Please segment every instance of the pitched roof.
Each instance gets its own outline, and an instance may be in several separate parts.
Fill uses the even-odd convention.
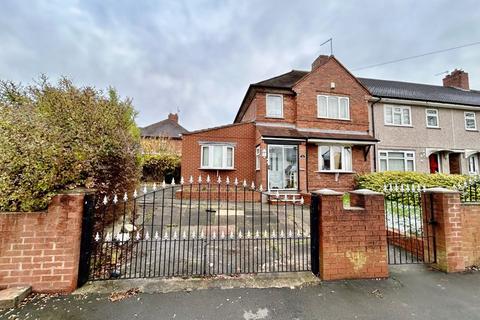
[[[379,141],[372,136],[366,133],[364,134],[338,133],[310,131],[300,131],[294,128],[279,127],[269,126],[265,126],[257,125],[256,127],[259,132],[263,137],[270,138],[286,138],[309,139],[339,140],[352,141],[375,142]]]
[[[183,127],[176,122],[170,119],[166,119],[159,122],[150,125],[143,128],[140,128],[142,137],[165,137],[175,139],[180,139],[182,134],[188,133],[188,131]]]
[[[310,72],[307,71],[293,70],[283,74],[266,80],[255,83],[253,86],[264,87],[283,88],[287,89],[291,89],[295,83],[299,80],[304,76]]]
[[[463,105],[480,106],[480,91],[474,90],[464,90],[456,88],[433,85],[386,80],[363,78],[358,78],[370,91],[373,96],[389,98],[393,98],[411,100],[429,101],[433,102],[457,104]]]

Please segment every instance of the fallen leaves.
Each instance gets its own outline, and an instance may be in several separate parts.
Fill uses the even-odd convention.
[[[141,292],[139,288],[133,288],[125,291],[112,292],[109,297],[109,301],[114,302],[120,301],[125,299],[136,295]]]

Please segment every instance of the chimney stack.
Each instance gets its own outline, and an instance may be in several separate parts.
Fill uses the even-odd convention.
[[[312,68],[311,69],[312,71],[324,64],[329,60],[330,56],[326,55],[321,55],[317,57],[312,64]]]
[[[168,119],[173,121],[177,123],[178,123],[178,114],[176,113],[169,113],[168,118]]]
[[[467,73],[462,70],[455,69],[455,70],[446,76],[443,80],[443,86],[446,87],[452,87],[461,89],[466,90],[470,90],[469,85],[469,80],[468,73]]]

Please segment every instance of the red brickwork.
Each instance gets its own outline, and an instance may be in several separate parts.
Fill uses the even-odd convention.
[[[236,177],[241,180],[245,179],[250,183],[255,180],[255,126],[250,123],[244,123],[189,133],[183,136],[182,151],[183,156],[182,161],[181,174],[186,180],[192,175],[196,182],[201,174],[204,182],[208,174],[215,182],[218,174],[224,181],[228,176],[232,181]],[[201,169],[201,142],[222,142],[234,144],[234,170],[211,170]]]
[[[383,278],[388,277],[387,250],[387,245],[385,225],[384,200],[383,195],[371,192],[364,195],[355,190],[351,195],[351,205],[359,207],[343,208],[342,193],[331,194],[320,192],[319,210],[320,246],[320,275],[323,280],[333,280],[367,278]]]
[[[370,152],[365,161],[363,147],[355,146],[352,149],[352,163],[353,173],[329,173],[319,172],[318,145],[308,145],[308,190],[315,190],[325,188],[333,189],[339,191],[346,191],[353,190],[355,185],[354,178],[356,174],[367,173],[371,172],[371,167]]]
[[[350,130],[368,132],[369,128],[368,103],[368,99],[371,97],[368,91],[335,59],[330,59],[325,63],[314,70],[296,84],[293,89],[297,94],[296,98],[297,110],[297,126],[301,128],[313,128],[337,130]],[[317,118],[317,94],[337,95],[349,97],[350,103],[350,120],[343,120],[321,119]],[[335,82],[335,88],[331,88],[331,82]]]
[[[431,199],[433,202],[433,215],[436,223],[434,228],[430,227],[435,232],[437,261],[436,266],[439,269],[446,272],[463,272],[467,267],[480,265],[480,204],[467,204],[460,202],[460,193],[439,188],[427,190],[423,200],[424,206],[423,210],[431,210]]]
[[[62,194],[54,196],[46,212],[15,213],[0,213],[0,287],[9,287],[31,285],[34,292],[71,292],[76,288],[78,274],[84,193]]]
[[[369,134],[369,112],[368,101],[371,96],[366,88],[345,68],[333,57],[320,56],[314,63],[315,67],[312,71],[302,78],[291,88],[257,88],[248,91],[244,103],[248,106],[239,121],[245,125],[209,129],[184,135],[182,153],[182,175],[186,178],[190,175],[196,176],[209,174],[217,176],[217,172],[198,169],[200,165],[200,147],[198,142],[203,140],[233,142],[237,143],[239,147],[235,148],[235,170],[218,172],[222,178],[235,176],[241,179],[254,180],[257,185],[261,184],[267,189],[267,175],[268,167],[265,159],[261,158],[259,171],[255,171],[255,146],[261,144],[262,150],[267,148],[266,144],[261,142],[261,136],[254,133],[254,123],[289,126],[312,131],[320,130],[338,133]],[[305,192],[322,188],[330,188],[344,191],[354,189],[354,175],[372,171],[371,151],[365,159],[364,146],[354,146],[352,155],[353,163],[353,173],[327,173],[319,172],[318,163],[318,148],[316,144],[311,143],[299,145],[299,192]],[[349,98],[350,112],[350,120],[323,119],[317,117],[317,98],[318,94],[337,95]],[[266,97],[267,93],[283,95],[283,119],[266,117]],[[335,139],[330,142],[335,144]]]

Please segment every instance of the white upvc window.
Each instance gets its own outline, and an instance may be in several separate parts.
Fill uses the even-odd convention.
[[[324,95],[317,95],[317,117],[320,118],[338,119],[343,120],[350,120],[349,102],[349,98],[347,97],[334,96]]]
[[[468,170],[469,174],[471,174],[475,175],[480,173],[479,166],[479,159],[478,154],[472,154],[474,155],[470,155],[467,159],[468,165]]]
[[[426,109],[426,126],[429,128],[439,128],[439,119],[438,110],[436,109]]]
[[[255,166],[257,171],[260,170],[260,155],[261,151],[260,150],[260,146],[257,146],[255,152]]]
[[[465,129],[468,130],[477,130],[476,117],[476,116],[475,112],[464,112],[465,125]]]
[[[230,145],[213,144],[209,145],[201,145],[201,169],[214,169],[218,170],[233,169],[234,167],[234,147]]]
[[[267,117],[278,118],[283,118],[283,95],[275,94],[267,94],[266,97],[266,115]]]
[[[319,157],[319,171],[328,172],[352,172],[352,149],[350,146],[336,145],[318,145]]]
[[[415,154],[413,151],[409,151],[393,150],[389,151],[383,150],[379,150],[379,162],[380,166],[379,167],[380,171],[415,171]]]
[[[411,115],[411,108],[408,106],[404,106],[384,105],[384,122],[386,125],[405,126],[412,126]]]

